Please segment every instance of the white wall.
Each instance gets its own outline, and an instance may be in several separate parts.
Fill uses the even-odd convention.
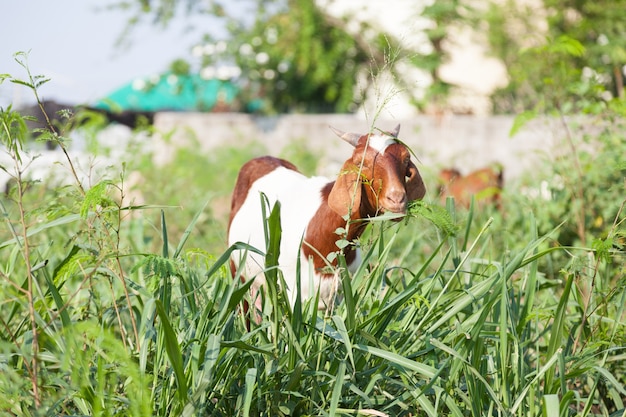
[[[514,117],[504,116],[492,116],[486,117],[451,115],[440,117],[422,115],[405,119],[378,119],[374,126],[389,131],[397,124],[401,124],[400,139],[412,148],[425,168],[436,170],[445,167],[456,166],[464,173],[494,163],[501,163],[505,168],[505,177],[509,179],[519,177],[523,172],[546,163],[546,156],[555,151],[555,131],[559,128],[547,122],[537,121],[530,123],[513,138],[509,136]],[[262,142],[270,154],[278,155],[281,149],[292,141],[306,139],[312,150],[322,150],[325,156],[321,164],[321,174],[332,176],[336,174],[341,164],[350,153],[350,146],[339,139],[327,126],[331,125],[341,130],[362,133],[370,131],[371,123],[355,115],[287,115],[275,117],[256,117],[243,114],[177,113],[158,113],[155,122],[156,131],[167,132],[167,141],[157,137],[153,138],[153,150],[156,163],[165,163],[170,159],[176,146],[199,146],[199,152],[207,152],[218,146],[244,146],[254,141]]]

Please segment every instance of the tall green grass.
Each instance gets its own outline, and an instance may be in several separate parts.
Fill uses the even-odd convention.
[[[341,267],[341,297],[331,311],[318,311],[316,300],[297,300],[293,307],[288,303],[277,262],[280,207],[268,207],[266,285],[261,321],[247,320],[241,309],[251,283],[230,279],[229,255],[234,249],[258,250],[241,244],[215,252],[204,249],[197,235],[225,225],[206,216],[212,201],[207,195],[189,202],[196,209],[180,222],[180,213],[153,188],[148,202],[166,205],[130,206],[116,199],[119,172],[87,189],[30,183],[21,172],[16,175],[14,188],[0,206],[4,224],[0,239],[0,414],[23,416],[74,415],[113,416],[357,416],[516,416],[625,415],[626,383],[626,283],[620,246],[555,246],[562,225],[541,232],[544,222],[540,209],[506,214],[456,210],[452,200],[444,208],[431,201],[412,207],[409,217],[398,222],[374,221],[361,241],[364,263],[353,275]],[[28,140],[21,114],[5,108],[1,113],[1,140],[18,168]],[[624,212],[619,211],[604,240],[618,244],[623,232]],[[65,147],[64,131],[51,134]],[[36,90],[36,77],[21,81]],[[559,270],[550,269],[558,258]]]

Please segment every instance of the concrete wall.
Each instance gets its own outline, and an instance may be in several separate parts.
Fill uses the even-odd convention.
[[[444,117],[422,116],[404,120],[379,119],[374,126],[389,131],[399,122],[401,126],[399,138],[412,148],[422,164],[420,169],[438,170],[443,167],[455,166],[464,173],[494,163],[501,163],[505,168],[505,177],[512,180],[524,172],[546,163],[555,147],[558,124],[544,121],[532,121],[513,137],[508,136],[514,119],[508,116],[458,116],[453,115]],[[352,115],[286,115],[274,117],[258,117],[242,114],[170,113],[159,113],[155,120],[155,126],[163,135],[155,139],[154,156],[158,163],[167,162],[172,154],[172,146],[199,146],[201,152],[208,152],[215,147],[225,145],[244,147],[252,141],[262,142],[270,154],[277,155],[283,147],[295,140],[308,139],[311,150],[322,150],[324,155],[319,174],[333,176],[351,151],[349,145],[338,139],[328,127],[329,125],[345,131],[364,133],[370,130],[371,123]]]

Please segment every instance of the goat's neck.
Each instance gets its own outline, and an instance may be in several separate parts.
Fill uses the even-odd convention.
[[[329,207],[327,200],[328,193],[323,193],[323,202],[320,207],[311,220],[308,226],[303,247],[304,254],[308,257],[313,257],[314,265],[316,270],[320,270],[327,266],[327,258],[330,253],[340,250],[336,245],[336,241],[343,239],[352,242],[360,237],[368,223],[364,220],[367,216],[362,207],[358,208],[358,214],[354,213],[351,220],[348,222]],[[356,248],[352,244],[343,249],[348,264],[353,262],[356,256]],[[343,235],[336,233],[339,228],[345,229],[347,234]]]

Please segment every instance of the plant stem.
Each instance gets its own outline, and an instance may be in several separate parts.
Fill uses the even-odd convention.
[[[26,215],[23,198],[25,192],[21,172],[18,167],[17,172],[17,183],[18,191],[17,202],[19,210],[22,236],[23,240],[22,253],[25,264],[27,276],[27,289],[26,294],[28,301],[29,316],[32,334],[32,360],[30,364],[30,375],[34,398],[35,408],[39,408],[41,404],[41,399],[39,390],[38,371],[39,366],[38,357],[39,349],[38,330],[37,328],[33,293],[34,289],[33,281],[34,279],[32,268],[30,261],[30,246],[28,240],[28,226],[26,220]]]
[[[583,180],[583,172],[580,163],[577,150],[570,130],[563,113],[559,106],[559,114],[561,123],[565,131],[568,145],[569,145],[577,175],[577,184],[575,184],[575,194],[580,203],[580,208],[578,213],[577,226],[577,234],[583,246],[586,246],[585,221],[585,216],[586,208],[584,199]]]
[[[596,282],[596,278],[598,273],[601,260],[601,257],[597,256],[596,255],[593,271],[592,279],[590,288],[589,293],[584,299],[585,303],[583,312],[582,319],[576,339],[573,345],[572,352],[574,354],[580,341],[582,335],[588,318],[592,313],[588,313],[590,302],[591,304],[591,299]],[[614,233],[617,228],[619,224],[619,219],[626,203],[625,199],[622,203],[614,220],[613,225],[608,235],[610,236]]]

